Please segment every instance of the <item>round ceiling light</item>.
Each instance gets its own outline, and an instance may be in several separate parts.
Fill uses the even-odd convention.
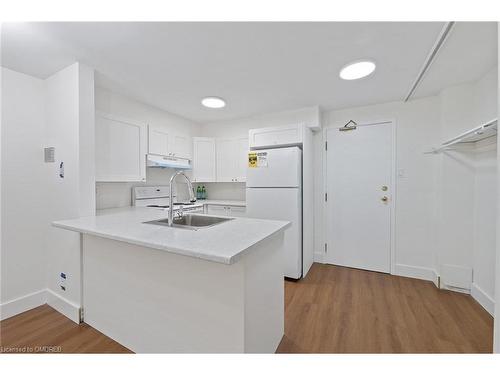
[[[367,76],[374,72],[376,65],[373,61],[364,60],[366,61],[357,61],[349,64],[343,67],[340,72],[340,77],[345,80],[354,80],[362,78]]]
[[[216,109],[225,107],[226,103],[222,98],[216,97],[206,97],[201,100],[202,105],[208,108],[212,108]]]

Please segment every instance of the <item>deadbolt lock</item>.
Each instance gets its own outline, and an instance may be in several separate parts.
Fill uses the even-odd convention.
[[[385,185],[384,184],[381,188],[382,191],[387,191],[388,189],[389,188]]]

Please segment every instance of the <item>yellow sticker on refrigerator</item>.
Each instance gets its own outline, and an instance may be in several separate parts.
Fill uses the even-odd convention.
[[[251,168],[256,168],[257,166],[257,153],[255,152],[252,152],[248,153],[248,167]]]
[[[268,166],[267,153],[268,152],[251,152],[249,153],[248,154],[248,167],[251,168],[257,168],[266,167]]]

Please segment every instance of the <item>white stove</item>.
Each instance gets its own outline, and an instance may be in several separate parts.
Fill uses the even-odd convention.
[[[169,210],[169,204],[170,200],[169,193],[169,186],[142,186],[133,188],[132,193],[132,201],[133,206],[142,207],[148,207],[154,209]],[[180,210],[182,208],[183,212],[203,212],[203,204],[196,202],[176,202],[176,196],[174,196],[174,211]]]

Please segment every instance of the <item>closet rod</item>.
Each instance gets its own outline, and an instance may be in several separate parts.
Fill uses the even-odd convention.
[[[413,94],[423,78],[425,74],[434,60],[438,52],[444,43],[445,40],[449,34],[455,22],[447,22],[444,26],[434,45],[426,59],[416,79],[410,89],[403,102],[407,102]]]

